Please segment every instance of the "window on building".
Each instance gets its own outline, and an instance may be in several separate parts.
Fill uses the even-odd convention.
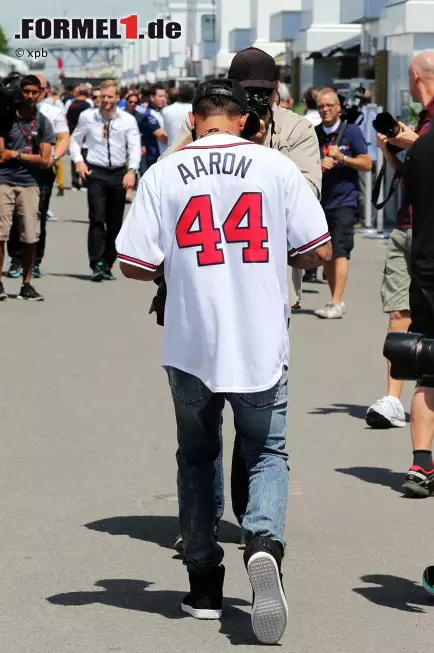
[[[215,41],[215,15],[203,15],[201,20],[202,26],[201,24],[202,30],[201,28],[202,36],[202,41],[206,43],[210,43]]]

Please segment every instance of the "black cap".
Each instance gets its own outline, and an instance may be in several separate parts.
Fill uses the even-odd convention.
[[[194,112],[199,101],[210,96],[224,96],[229,98],[239,105],[243,113],[248,113],[247,95],[243,87],[234,79],[219,78],[207,80],[198,85],[192,104],[192,111]]]
[[[250,46],[249,48],[242,50],[235,55],[232,61],[228,74],[228,78],[237,80],[243,87],[262,88],[270,89],[274,88],[279,79],[278,68],[274,59],[264,51]]]

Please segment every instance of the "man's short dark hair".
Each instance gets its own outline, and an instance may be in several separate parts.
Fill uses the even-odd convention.
[[[196,89],[193,84],[189,83],[184,83],[180,85],[179,90],[178,96],[180,102],[187,103],[191,103],[194,97]]]
[[[309,87],[305,92],[304,97],[304,101],[308,110],[315,110],[317,107],[317,103],[318,89],[314,87]]]
[[[224,96],[214,95],[208,97],[202,98],[197,104],[194,110],[195,115],[198,115],[203,118],[207,118],[211,116],[219,116],[223,115],[232,118],[243,115],[243,112],[240,106],[230,98]]]
[[[27,86],[35,86],[39,88],[39,89],[43,89],[40,81],[39,78],[34,75],[28,74],[30,75],[25,75],[21,80],[20,84],[20,88],[23,89]]]
[[[149,94],[151,96],[155,96],[159,90],[161,90],[165,91],[165,89],[163,85],[159,84],[153,84],[151,88]]]
[[[138,103],[140,102],[140,98],[138,94],[134,92],[129,94],[126,99],[127,103],[131,98],[136,98]]]

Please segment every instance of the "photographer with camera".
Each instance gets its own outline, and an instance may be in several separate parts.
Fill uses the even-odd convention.
[[[50,122],[36,109],[41,92],[41,82],[35,75],[27,75],[20,80],[20,95],[17,104],[13,104],[8,119],[2,119],[0,131],[0,270],[3,270],[5,243],[9,238],[14,212],[16,211],[23,248],[22,260],[23,268],[23,285],[17,298],[40,302],[43,298],[30,283],[40,232],[39,208],[41,173],[50,166],[52,146],[55,142],[55,135]],[[0,301],[8,298],[0,280]]]
[[[325,88],[317,96],[317,106],[323,122],[315,128],[319,141],[323,175],[322,186],[322,198],[321,202],[325,212],[333,244],[333,259],[324,266],[331,293],[331,301],[322,309],[315,311],[315,315],[324,319],[341,319],[345,312],[343,296],[348,276],[350,254],[354,246],[354,226],[357,220],[358,194],[358,173],[370,171],[372,164],[364,137],[357,125],[351,124],[345,116],[341,120],[342,108],[338,95],[332,88]],[[358,113],[358,108],[353,111],[355,117]],[[350,108],[349,118],[353,117]]]
[[[419,122],[416,130],[411,129],[399,121],[394,120],[390,114],[379,114],[375,122],[376,129],[382,132],[377,134],[377,141],[384,155],[385,161],[395,172],[395,178],[391,190],[398,184],[404,172],[404,165],[396,155],[400,151],[409,149],[420,137],[431,129],[431,123],[434,116],[434,52],[424,52],[414,58],[409,67],[409,88],[414,101],[422,103],[424,108],[419,117]],[[411,274],[412,222],[412,209],[408,202],[407,192],[403,191],[401,207],[398,212],[396,225],[389,239],[381,292],[384,313],[389,313],[389,333],[407,332],[410,324],[410,301],[409,294]],[[404,382],[392,378],[388,363],[387,395],[380,399],[367,410],[366,423],[373,428],[406,427],[405,411],[400,400]],[[415,450],[419,449],[421,444],[417,436],[414,440]],[[422,437],[422,450],[426,443]],[[420,462],[418,454],[414,459]],[[423,464],[429,464],[427,458]]]

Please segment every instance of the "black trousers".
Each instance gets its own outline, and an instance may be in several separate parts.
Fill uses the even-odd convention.
[[[97,263],[103,263],[105,267],[112,268],[117,256],[115,246],[115,241],[122,225],[126,196],[126,192],[123,186],[124,168],[103,168],[89,164],[91,172],[87,179],[89,216],[88,249],[90,267],[94,270]]]
[[[40,219],[40,236],[37,244],[36,257],[35,263],[40,265],[45,254],[46,240],[46,232],[47,214],[51,197],[53,186],[55,179],[55,172],[52,170],[43,171],[43,177],[40,183],[39,215]],[[7,245],[7,251],[13,263],[21,264],[23,250],[19,235],[17,220],[14,218],[10,235]]]

